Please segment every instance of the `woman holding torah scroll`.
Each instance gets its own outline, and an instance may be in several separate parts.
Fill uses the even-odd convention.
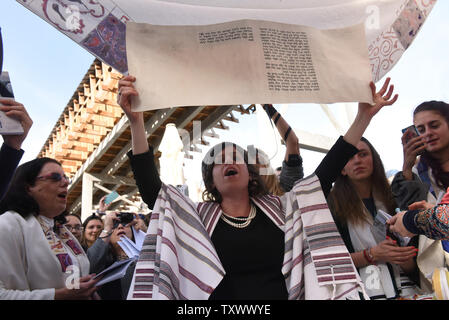
[[[236,145],[228,143],[219,144],[208,152],[202,163],[202,173],[206,189],[206,201],[197,204],[181,194],[175,187],[163,184],[159,178],[153,159],[153,151],[147,142],[142,112],[131,112],[131,96],[139,95],[133,85],[135,77],[127,76],[120,81],[118,101],[129,119],[132,136],[132,150],[128,154],[139,190],[144,200],[153,210],[146,237],[136,268],[127,299],[347,299],[360,299],[360,292],[366,297],[351,258],[339,234],[329,211],[317,177],[313,175],[297,182],[291,191],[280,197],[273,196],[267,193],[251,160],[252,150],[247,151]],[[359,141],[371,119],[383,106],[391,103],[381,95],[373,93],[375,105],[360,103],[358,116],[343,139],[354,145]]]

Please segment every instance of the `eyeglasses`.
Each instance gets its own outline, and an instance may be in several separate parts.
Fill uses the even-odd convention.
[[[82,231],[83,229],[84,228],[80,225],[70,226],[72,225],[67,224],[63,226],[65,226],[69,231]]]
[[[43,176],[39,176],[35,179],[47,180],[50,180],[55,182],[59,182],[60,181],[64,178],[67,182],[69,185],[71,182],[71,180],[65,174],[63,175],[59,174],[61,173],[54,172]]]

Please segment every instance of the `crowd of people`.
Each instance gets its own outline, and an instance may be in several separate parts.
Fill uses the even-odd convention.
[[[411,139],[402,138],[404,158],[402,170],[389,183],[379,153],[363,135],[374,116],[383,108],[394,104],[398,98],[388,78],[378,92],[374,83],[369,83],[374,104],[359,103],[357,115],[347,132],[338,139],[312,174],[304,178],[303,159],[300,154],[299,139],[289,124],[271,104],[262,106],[285,142],[286,150],[282,165],[274,171],[264,150],[224,142],[212,147],[203,158],[201,170],[204,184],[203,202],[194,203],[175,187],[162,183],[154,159],[154,151],[146,137],[143,113],[131,111],[132,97],[139,94],[134,87],[135,77],[128,75],[119,81],[118,102],[129,120],[133,147],[127,154],[141,197],[151,211],[145,222],[137,213],[132,216],[109,210],[104,197],[100,200],[98,211],[82,221],[78,215],[67,214],[66,207],[69,181],[60,163],[52,158],[37,158],[18,166],[23,154],[22,145],[33,123],[24,106],[12,98],[0,98],[0,110],[20,122],[24,130],[23,134],[3,135],[0,157],[0,299],[99,299],[110,300],[143,299],[276,300],[299,299],[404,299],[432,295],[432,272],[448,266],[449,234],[449,104],[441,101],[427,101],[416,107],[412,121],[419,134]],[[146,232],[145,241],[138,258],[131,261],[122,277],[100,285],[101,277],[96,276],[114,263],[130,259],[120,242],[125,237],[134,243],[138,231]],[[376,284],[369,280],[374,271],[378,275]],[[385,213],[389,215],[385,223],[380,222]]]

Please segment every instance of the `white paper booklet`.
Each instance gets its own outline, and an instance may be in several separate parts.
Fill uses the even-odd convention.
[[[3,111],[0,111],[0,135],[14,135],[23,134],[24,130],[20,122],[17,120],[7,116]],[[2,72],[0,75],[0,97],[5,98],[9,98],[13,99],[14,97],[10,80],[9,73],[7,72]]]
[[[133,233],[135,241],[136,242],[134,242],[127,237],[123,236],[120,241],[117,242],[130,259],[136,256],[138,257],[140,253],[143,243],[145,237],[145,233],[141,231],[136,231],[133,227],[132,229]]]

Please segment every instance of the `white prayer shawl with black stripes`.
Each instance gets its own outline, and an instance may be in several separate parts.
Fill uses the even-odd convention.
[[[172,186],[163,184],[155,204],[144,243],[134,274],[127,299],[207,299],[223,278],[225,273],[211,240],[212,233],[222,213],[219,203],[207,202],[195,204]],[[285,276],[289,299],[360,299],[359,292],[367,298],[358,274],[333,220],[329,210],[317,176],[313,175],[296,183],[292,191],[280,197],[270,195],[251,198],[252,202],[262,210],[285,234],[285,248],[282,272]]]

